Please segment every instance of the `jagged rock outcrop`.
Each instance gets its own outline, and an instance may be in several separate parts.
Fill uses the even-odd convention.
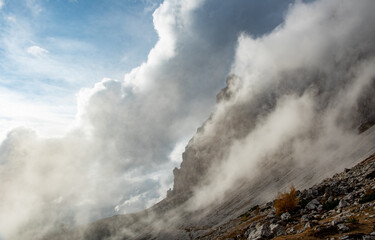
[[[341,90],[351,83],[350,78],[334,79],[338,76],[332,77],[330,73],[319,72],[315,73],[308,70],[300,70],[287,73],[283,76],[280,76],[276,85],[271,84],[259,91],[255,93],[251,100],[245,99],[232,101],[236,96],[238,90],[241,89],[244,80],[234,75],[227,77],[227,87],[220,92],[217,97],[218,108],[225,108],[225,114],[217,114],[215,111],[206,122],[198,129],[196,134],[189,142],[182,156],[182,162],[180,168],[175,168],[173,172],[174,176],[174,183],[173,190],[169,191],[169,196],[185,192],[189,192],[196,186],[201,183],[212,164],[217,164],[224,160],[228,155],[228,149],[234,141],[245,138],[254,129],[258,119],[265,117],[275,109],[278,100],[284,96],[292,93],[300,96],[310,89],[315,89],[317,105],[316,110],[318,115],[325,112],[330,105],[329,101],[338,101],[334,99],[339,96]],[[373,93],[375,90],[375,77],[369,85],[364,88],[356,102],[354,109],[343,109],[336,120],[345,128],[356,129],[361,133],[365,131],[375,124],[375,96]],[[357,59],[348,57],[345,62],[338,64],[337,71],[342,71],[343,68],[354,68]],[[331,81],[340,81],[341,87],[336,89],[335,83],[327,84],[328,78]],[[297,81],[304,82],[303,86],[292,83]],[[316,125],[320,125],[318,119]]]

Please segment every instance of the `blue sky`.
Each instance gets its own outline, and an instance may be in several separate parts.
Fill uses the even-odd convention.
[[[104,78],[109,78],[122,80],[125,74],[147,59],[147,54],[155,43],[158,37],[153,28],[152,13],[159,5],[161,1],[135,0],[90,1],[76,0],[2,0],[0,6],[0,105],[0,121],[1,125],[0,134],[0,140],[4,138],[7,131],[14,127],[24,126],[36,129],[43,136],[52,136],[62,134],[73,119],[76,113],[76,94],[82,88],[87,88]]]

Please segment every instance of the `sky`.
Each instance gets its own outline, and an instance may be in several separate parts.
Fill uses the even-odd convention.
[[[55,1],[41,0],[21,0],[11,1],[5,0],[1,2],[0,17],[0,93],[1,102],[0,115],[1,127],[0,132],[0,139],[3,140],[9,130],[17,126],[26,126],[34,129],[42,136],[61,136],[72,123],[77,112],[76,95],[82,87],[91,87],[97,82],[104,78],[122,79],[125,74],[145,60],[150,50],[157,41],[157,35],[153,25],[152,13],[160,3],[159,1],[135,1],[131,0],[121,1],[84,1],[62,0]]]

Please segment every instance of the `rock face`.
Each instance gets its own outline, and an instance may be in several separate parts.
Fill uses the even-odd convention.
[[[286,92],[292,92],[300,96],[307,89],[303,88],[297,88],[292,82],[297,80],[290,76],[280,77],[279,82],[277,86],[269,85],[262,91],[256,94],[252,100],[247,101],[233,102],[232,99],[236,97],[236,92],[241,86],[243,80],[233,74],[227,78],[227,87],[222,90],[217,96],[217,101],[218,105],[222,104],[229,106],[225,110],[226,114],[222,115],[213,113],[207,121],[198,129],[196,134],[189,142],[182,156],[183,160],[180,167],[173,170],[174,178],[174,186],[167,196],[173,196],[180,193],[189,192],[198,184],[202,182],[208,170],[212,165],[221,162],[228,154],[228,149],[234,141],[244,139],[256,126],[257,119],[265,117],[276,108],[278,99]],[[375,90],[375,78],[368,87],[363,89],[357,102],[356,107],[347,112],[342,112],[342,115],[352,116],[344,121],[349,128],[357,128],[360,133],[365,131],[375,124],[375,96],[373,93]],[[314,78],[304,79],[311,82],[306,83],[306,88],[315,87],[319,94],[316,96],[320,111],[324,112],[325,108],[329,105],[329,101],[333,100],[340,89],[328,89],[323,80],[318,81]],[[339,69],[346,68],[351,69],[346,63],[339,67]],[[340,82],[344,82],[350,84],[350,79]],[[328,90],[329,95],[325,94]],[[345,191],[344,188],[339,191]]]
[[[347,39],[342,44],[338,45],[335,40],[325,43],[331,47],[330,52],[317,52],[314,56],[322,55],[322,59],[313,61],[317,62],[324,59],[322,65],[309,64],[292,67],[286,64],[284,70],[281,63],[280,68],[276,73],[264,66],[253,70],[257,73],[255,77],[247,71],[239,71],[227,78],[227,86],[218,93],[216,109],[188,143],[182,156],[183,160],[179,168],[174,169],[174,186],[167,196],[171,197],[184,192],[190,192],[194,187],[202,182],[206,175],[209,168],[223,161],[229,154],[228,150],[235,141],[241,141],[254,131],[261,122],[277,109],[279,103],[287,96],[301,96],[311,93],[314,103],[314,112],[311,118],[312,123],[307,134],[302,136],[296,136],[295,141],[318,137],[326,126],[322,122],[324,114],[334,108],[332,123],[339,123],[341,130],[356,130],[361,133],[365,131],[375,124],[375,81],[374,76],[370,76],[365,80],[361,78],[362,84],[357,91],[359,96],[350,94],[345,98],[345,105],[337,105],[343,98],[346,89],[351,89],[358,80],[357,72],[366,63],[371,62],[375,54],[375,44],[369,44],[375,42],[374,28],[362,28],[361,24],[357,29],[365,32],[363,38],[357,34],[347,34]],[[299,62],[296,53],[284,56],[292,62]],[[318,157],[310,161],[319,161]],[[344,188],[339,190],[345,192]],[[357,46],[361,42],[361,47]]]
[[[181,164],[180,169],[176,168],[173,170],[174,180],[173,190],[171,191],[171,195],[179,194],[184,192],[188,192],[202,180],[210,167],[213,163],[218,162],[228,153],[228,148],[233,140],[245,137],[254,127],[254,122],[250,121],[249,119],[253,112],[248,110],[244,110],[245,104],[228,110],[227,118],[220,119],[218,123],[221,127],[216,128],[215,132],[208,137],[204,129],[210,122],[213,117],[213,115],[198,129],[196,134],[188,143],[182,156],[183,160]],[[226,79],[227,85],[217,96],[217,103],[228,101],[230,101],[233,96],[235,91],[240,85],[240,79],[233,74]],[[233,126],[234,121],[240,123],[238,126]],[[221,137],[225,134],[225,138]]]

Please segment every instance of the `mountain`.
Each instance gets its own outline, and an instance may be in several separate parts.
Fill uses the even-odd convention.
[[[204,176],[208,174],[210,164],[220,165],[217,159],[226,154],[229,138],[243,138],[248,133],[242,131],[244,124],[248,124],[245,129],[251,128],[252,123],[247,121],[251,113],[246,113],[237,109],[229,116],[234,116],[239,112],[241,118],[226,117],[225,122],[221,126],[230,126],[221,128],[213,138],[219,139],[205,142],[201,140],[205,128],[213,116],[198,130],[196,136],[189,142],[183,155],[183,161],[179,170],[175,170],[175,183],[173,191],[169,191],[168,197],[149,209],[136,214],[120,215],[98,221],[89,226],[74,230],[66,229],[57,234],[49,235],[44,239],[107,239],[155,239],[194,239],[198,238],[213,239],[212,235],[224,235],[232,230],[229,226],[233,227],[233,222],[239,221],[238,218],[254,206],[264,204],[268,206],[267,202],[275,198],[277,192],[287,188],[292,184],[299,190],[310,187],[335,173],[361,162],[375,151],[375,127],[370,127],[373,123],[373,112],[368,109],[374,106],[373,81],[370,88],[366,88],[358,100],[354,113],[352,129],[356,132],[355,141],[351,141],[342,148],[335,148],[331,151],[324,151],[329,162],[312,161],[301,164],[300,160],[296,160],[288,145],[283,145],[281,150],[269,156],[255,167],[260,175],[247,169],[250,178],[242,178],[235,181],[235,187],[228,189],[224,187],[223,193],[212,202],[209,197],[210,189],[205,189],[203,184]],[[228,80],[228,86],[218,94],[218,103],[230,98],[229,90],[234,77],[232,75]],[[200,189],[204,189],[207,199],[207,203],[202,198]],[[226,136],[222,140],[217,136]],[[217,182],[219,186],[225,183]],[[236,120],[236,124],[230,122]],[[272,136],[272,132],[268,133]]]

